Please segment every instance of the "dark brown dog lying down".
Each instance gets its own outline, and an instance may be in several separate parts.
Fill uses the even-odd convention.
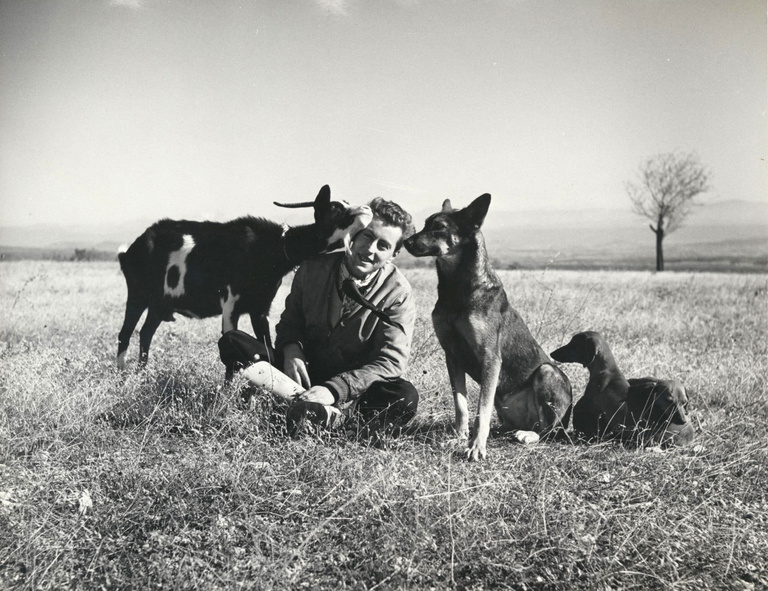
[[[584,395],[574,407],[573,416],[574,429],[587,438],[601,439],[618,438],[622,440],[647,445],[685,445],[693,439],[694,429],[686,415],[688,400],[684,387],[674,380],[663,380],[652,378],[626,379],[619,369],[605,340],[599,333],[590,331],[575,334],[568,344],[552,352],[551,357],[557,361],[579,363],[589,369],[590,377]]]

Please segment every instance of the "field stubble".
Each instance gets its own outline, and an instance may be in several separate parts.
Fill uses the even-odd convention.
[[[436,280],[432,269],[407,269],[419,310],[409,377],[423,394],[414,435],[374,440],[332,435],[291,441],[285,435],[279,406],[263,396],[244,408],[235,387],[225,387],[215,345],[220,319],[166,323],[157,332],[147,371],[121,374],[113,367],[117,336],[123,313],[125,286],[116,264],[20,262],[0,266],[0,588],[354,589],[641,589],[766,588],[767,582],[768,480],[766,476],[766,277],[761,275],[663,274],[632,272],[500,271],[511,301],[548,352],[582,329],[601,330],[626,374],[677,377],[687,385],[698,433],[693,446],[667,451],[550,442],[524,448],[500,436],[489,440],[489,460],[475,465],[461,460],[451,433],[452,403],[442,352],[430,327]],[[577,396],[584,390],[586,370],[566,364]],[[276,320],[289,283],[287,278],[272,310]],[[129,360],[136,362],[137,342],[129,350]]]

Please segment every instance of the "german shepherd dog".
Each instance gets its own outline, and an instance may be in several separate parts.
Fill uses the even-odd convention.
[[[441,211],[427,218],[424,229],[405,240],[404,247],[414,256],[435,256],[438,279],[438,298],[432,313],[434,329],[444,351],[455,403],[455,429],[460,439],[469,438],[466,373],[480,385],[480,396],[473,434],[465,453],[470,461],[485,459],[493,405],[499,415],[503,432],[510,432],[521,443],[535,443],[541,436],[567,426],[572,404],[572,388],[566,375],[551,362],[515,309],[510,306],[501,281],[491,268],[480,228],[488,212],[491,196],[485,193],[463,209],[454,211],[449,200],[445,200]]]

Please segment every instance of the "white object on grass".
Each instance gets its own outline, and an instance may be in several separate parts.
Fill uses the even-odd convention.
[[[250,385],[267,390],[279,396],[288,400],[294,400],[297,395],[305,391],[303,387],[285,374],[264,360],[259,360],[249,366],[243,371],[243,375],[248,381]]]

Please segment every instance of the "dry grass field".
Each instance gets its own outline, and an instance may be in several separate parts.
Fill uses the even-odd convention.
[[[342,433],[288,440],[278,406],[265,395],[245,408],[238,395],[239,382],[225,386],[216,347],[220,319],[163,324],[156,335],[147,370],[136,373],[137,336],[129,349],[131,370],[121,375],[113,364],[126,291],[117,263],[19,262],[0,263],[0,588],[23,589],[564,589],[764,589],[768,587],[768,481],[766,455],[767,300],[765,275],[573,271],[500,271],[511,300],[548,352],[582,329],[603,331],[626,374],[677,377],[688,387],[697,434],[694,444],[677,450],[631,449],[615,444],[585,445],[560,442],[523,447],[497,435],[489,441],[489,460],[475,465],[462,460],[450,430],[452,404],[442,353],[430,327],[436,280],[432,269],[407,269],[420,309],[409,375],[423,395],[414,433],[397,438],[365,439]],[[566,365],[578,396],[587,382],[584,368]],[[289,281],[287,277],[272,312],[278,317]]]

